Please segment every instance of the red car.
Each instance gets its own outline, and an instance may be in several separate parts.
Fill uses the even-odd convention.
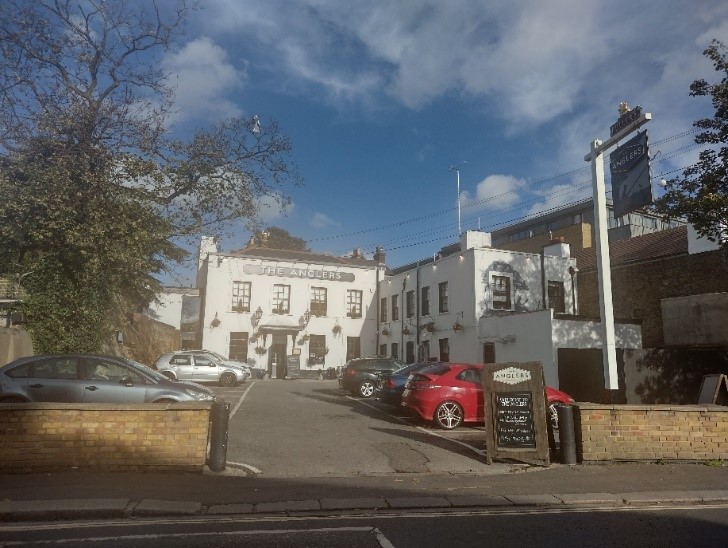
[[[481,376],[483,364],[436,363],[409,376],[402,398],[402,406],[412,410],[425,420],[434,421],[436,425],[444,429],[453,429],[465,422],[484,422],[484,402]],[[556,411],[556,404],[573,404],[574,400],[567,394],[546,386],[549,419],[554,428],[558,428],[558,417]]]

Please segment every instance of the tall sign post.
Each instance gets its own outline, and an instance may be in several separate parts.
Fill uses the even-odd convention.
[[[604,152],[652,119],[651,113],[642,113],[640,106],[631,111],[625,102],[620,107],[620,116],[617,122],[610,127],[610,138],[603,142],[596,140],[592,141],[590,153],[585,156],[585,161],[590,161],[592,168],[596,250],[602,337],[602,350],[605,387],[611,394],[619,388],[617,365],[611,277],[611,264],[609,254],[608,231],[608,217],[606,203],[606,192],[604,176]]]

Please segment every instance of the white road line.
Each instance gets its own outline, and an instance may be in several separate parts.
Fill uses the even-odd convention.
[[[237,403],[230,414],[230,420],[233,417],[240,407],[245,398],[249,392],[255,384],[256,381],[253,381],[241,396]]]
[[[260,474],[263,472],[262,471],[251,465],[246,464],[242,463],[231,462],[227,462],[227,465],[234,467],[236,467],[243,468],[252,472],[256,474]]]
[[[462,441],[450,438],[422,427],[413,425],[409,420],[405,420],[395,415],[389,413],[360,399],[355,398],[350,396],[346,396],[347,398],[357,402],[370,408],[386,415],[406,425],[413,426],[417,429],[425,433],[448,441],[465,447],[473,451],[481,456],[486,456],[486,451],[483,449],[479,449]]]

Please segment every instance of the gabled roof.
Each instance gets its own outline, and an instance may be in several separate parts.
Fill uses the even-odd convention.
[[[610,259],[612,266],[638,262],[667,257],[688,254],[687,226],[678,227],[631,238],[611,242],[609,246],[610,254]],[[596,268],[596,249],[592,247],[582,250],[574,250],[571,256],[577,260],[577,267],[582,271],[592,270]]]
[[[359,267],[372,268],[378,265],[377,261],[363,257],[342,257],[331,255],[304,251],[284,250],[259,247],[249,247],[242,249],[233,251],[228,255],[236,257],[244,257],[302,262],[311,263],[322,263],[346,266],[355,266]]]

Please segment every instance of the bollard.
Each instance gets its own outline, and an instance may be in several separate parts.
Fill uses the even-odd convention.
[[[559,438],[562,461],[563,464],[577,464],[576,453],[575,432],[573,414],[573,407],[566,405],[559,405],[557,408],[559,427]]]
[[[211,414],[211,424],[210,445],[209,466],[212,471],[219,472],[225,470],[228,438],[229,412],[230,404],[226,402],[215,402],[212,407]]]

